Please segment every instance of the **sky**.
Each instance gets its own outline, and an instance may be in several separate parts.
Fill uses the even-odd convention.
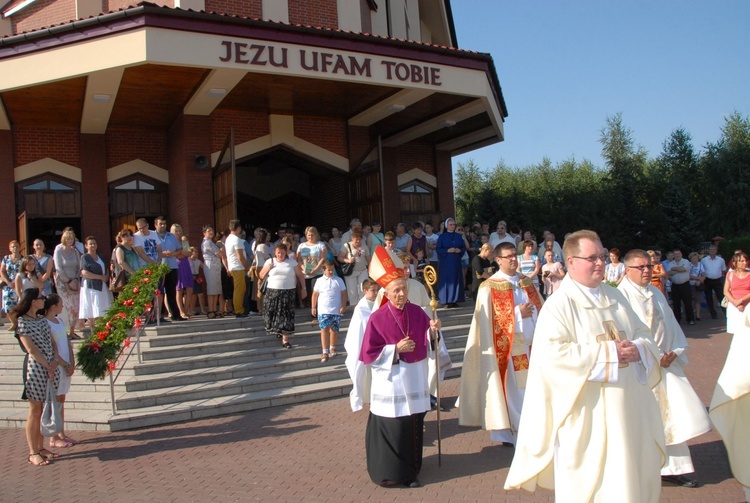
[[[651,158],[659,156],[663,143],[676,128],[683,127],[692,137],[696,152],[719,139],[726,116],[737,110],[744,117],[750,117],[750,0],[451,0],[459,48],[492,54],[509,115],[504,125],[505,141],[452,158],[454,167],[472,159],[480,168],[490,170],[502,160],[509,167],[524,167],[540,162],[546,156],[555,164],[574,157],[578,161],[586,159],[603,168],[599,138],[607,117],[621,112],[624,125],[631,130],[636,144],[644,147]]]

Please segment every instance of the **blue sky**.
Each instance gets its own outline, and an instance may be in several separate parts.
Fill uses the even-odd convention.
[[[622,113],[624,124],[633,131],[635,141],[647,150],[651,158],[660,155],[662,144],[676,127],[685,127],[698,151],[707,143],[718,140],[725,116],[734,111],[750,117],[750,0],[453,0],[452,5],[459,47],[492,54],[509,112],[505,125],[505,141],[453,158],[453,165],[473,159],[481,168],[490,169],[503,159],[508,166],[523,167],[539,162],[547,155],[554,164],[574,156],[603,167],[599,137],[607,116]]]

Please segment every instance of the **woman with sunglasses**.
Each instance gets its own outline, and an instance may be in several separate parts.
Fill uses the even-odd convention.
[[[26,427],[26,437],[29,449],[28,463],[37,466],[44,466],[59,455],[44,448],[44,438],[40,431],[40,426],[43,404],[47,396],[49,385],[54,386],[55,395],[59,381],[59,358],[56,346],[51,336],[50,328],[46,319],[38,313],[45,308],[45,299],[38,288],[31,288],[24,291],[21,299],[13,310],[18,324],[16,336],[26,355],[24,369],[24,391],[21,398],[29,400],[29,409]]]

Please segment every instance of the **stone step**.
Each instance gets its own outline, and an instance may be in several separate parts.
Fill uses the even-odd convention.
[[[155,386],[117,396],[116,400],[118,411],[200,399],[208,399],[228,395],[236,395],[269,389],[280,389],[314,383],[347,378],[348,374],[344,363],[346,355],[341,353],[326,364],[321,364],[318,356],[309,358],[306,367],[296,370],[269,368],[272,372],[212,380],[213,375],[208,375],[203,379],[197,379],[179,384],[172,380],[162,379],[162,385],[157,381],[151,382]],[[463,359],[463,348],[448,350],[452,361],[457,362]]]
[[[319,367],[320,350],[317,346],[304,352],[300,346],[296,346],[293,350],[281,350],[278,358],[272,360],[262,359],[255,361],[246,361],[242,354],[234,355],[226,355],[228,359],[223,359],[216,365],[207,365],[211,360],[203,361],[201,366],[194,366],[190,368],[185,368],[185,360],[179,360],[167,365],[154,366],[147,363],[147,368],[155,373],[145,373],[137,372],[136,376],[128,379],[125,385],[128,392],[133,392],[151,389],[157,389],[167,386],[187,385],[199,382],[225,380],[274,373],[296,371]],[[464,351],[466,336],[446,339],[446,345],[449,350],[457,349]],[[238,363],[227,363],[234,360],[236,355]],[[180,370],[166,370],[176,367]],[[345,355],[343,351],[339,354]],[[338,345],[342,348],[343,344]]]
[[[71,391],[66,397],[65,409],[75,409],[98,410],[111,410],[111,400],[109,388],[103,391]],[[0,391],[0,408],[28,408],[28,402],[20,399],[22,389],[9,391]],[[116,395],[124,393],[124,387],[119,390],[115,390]]]

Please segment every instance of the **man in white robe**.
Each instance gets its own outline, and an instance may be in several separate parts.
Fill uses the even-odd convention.
[[[750,353],[750,310],[745,309],[744,322],[738,331],[734,334],[725,364],[719,377],[710,405],[709,415],[726,448],[733,476],[743,487],[746,502],[750,502],[750,435],[747,430],[750,423],[750,366],[747,361]]]
[[[530,354],[536,320],[542,305],[541,298],[531,279],[517,274],[518,261],[515,244],[503,242],[494,249],[494,259],[500,270],[480,285],[477,294],[475,309],[464,355],[461,380],[459,415],[459,424],[466,426],[477,426],[489,430],[491,440],[510,448],[515,444],[525,390]]]
[[[665,458],[664,434],[658,407],[651,388],[659,382],[658,349],[647,328],[638,318],[621,293],[602,282],[607,256],[597,234],[592,231],[577,231],[567,237],[563,249],[569,271],[555,294],[547,299],[537,321],[527,384],[515,453],[505,485],[505,490],[516,489],[535,490],[537,486],[554,490],[556,502],[579,502],[657,503],[661,489],[660,470]]]
[[[625,296],[638,316],[650,329],[652,335],[660,350],[661,383],[653,389],[659,405],[664,426],[667,457],[667,462],[661,470],[662,480],[681,486],[694,488],[701,486],[697,481],[684,475],[695,471],[686,441],[710,430],[711,425],[704,405],[693,389],[685,375],[684,367],[688,362],[687,354],[688,342],[664,295],[651,284],[652,270],[651,258],[646,251],[635,249],[625,255],[626,276],[617,287]]]

